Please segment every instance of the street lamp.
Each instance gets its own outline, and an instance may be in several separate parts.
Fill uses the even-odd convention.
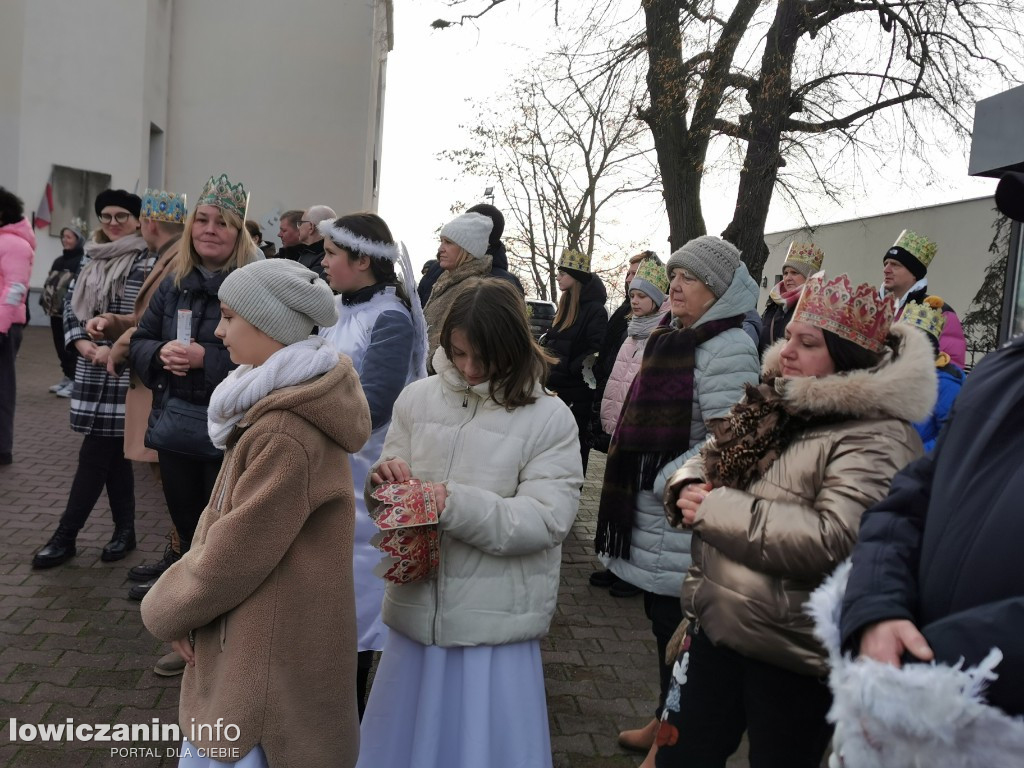
[[[489,200],[490,204],[493,205],[494,203],[494,186],[487,186],[484,191],[484,198]]]

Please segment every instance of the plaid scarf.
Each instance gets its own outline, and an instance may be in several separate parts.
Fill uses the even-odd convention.
[[[670,326],[671,316],[667,314],[659,327],[652,332],[645,348],[640,370],[631,384],[609,448],[599,509],[595,546],[597,552],[624,559],[629,557],[637,490],[650,490],[659,471],[670,461],[686,452],[690,446],[696,348],[721,332],[742,326],[743,315],[709,321],[696,327],[676,330]]]

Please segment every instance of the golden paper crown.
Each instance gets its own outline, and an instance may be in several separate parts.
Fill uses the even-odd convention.
[[[244,221],[248,204],[248,195],[242,183],[232,184],[226,174],[222,173],[218,178],[211,177],[203,188],[196,205],[213,205],[224,210],[231,210]]]
[[[783,266],[791,266],[802,272],[806,277],[820,270],[822,265],[824,255],[823,251],[812,243],[802,243],[794,241],[790,246]]]
[[[663,294],[667,294],[669,289],[669,283],[666,271],[665,266],[652,259],[649,258],[642,261],[633,279],[643,279],[655,287]]]
[[[903,230],[891,248],[901,248],[907,252],[916,259],[927,269],[937,253],[937,244],[930,240],[909,230]]]
[[[942,311],[944,303],[941,298],[934,296],[929,296],[921,303],[907,303],[899,321],[918,327],[937,339],[940,337],[946,323],[946,319]]]
[[[566,269],[590,273],[590,256],[568,248],[563,250],[560,260],[558,264],[558,269]]]
[[[184,224],[187,213],[187,200],[184,194],[180,195],[162,190],[147,189],[142,198],[140,217],[151,220],[177,224]]]
[[[879,298],[877,288],[864,282],[854,289],[846,273],[828,281],[825,272],[818,272],[807,279],[794,311],[793,320],[808,323],[875,352],[882,352],[885,347],[885,340],[894,318],[894,302],[891,296]]]

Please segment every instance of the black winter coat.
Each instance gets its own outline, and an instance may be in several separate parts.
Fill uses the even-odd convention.
[[[608,322],[608,316],[604,305],[607,297],[605,286],[599,277],[595,276],[584,285],[580,293],[579,311],[573,326],[560,330],[553,327],[542,337],[545,348],[559,360],[551,369],[547,383],[548,388],[556,392],[566,402],[590,402],[594,396],[594,390],[587,385],[582,374],[583,363],[587,356],[600,350]]]
[[[763,355],[765,349],[785,336],[785,330],[794,313],[796,301],[788,308],[769,299],[765,310],[761,317],[761,324],[758,347],[759,354]]]
[[[154,391],[154,405],[159,408],[162,403],[165,389],[169,385],[171,394],[197,405],[207,405],[214,389],[235,366],[222,342],[213,334],[221,318],[218,290],[228,273],[219,272],[207,279],[195,268],[181,282],[180,287],[175,286],[173,275],[166,278],[158,288],[131,339],[129,355],[132,369],[138,374],[144,385]],[[161,346],[177,338],[177,313],[179,309],[192,309],[192,336],[205,350],[203,369],[191,369],[185,377],[173,375],[164,370],[159,354]]]
[[[845,648],[856,651],[864,627],[885,619],[910,619],[920,628],[939,661],[954,665],[962,656],[970,666],[977,663],[995,646],[1001,649],[1004,659],[996,668],[998,679],[987,688],[986,699],[1012,716],[1024,714],[1024,570],[1019,566],[1024,535],[1024,367],[1024,336],[985,357],[967,378],[933,452],[896,474],[888,497],[864,514],[844,602],[840,627]]]

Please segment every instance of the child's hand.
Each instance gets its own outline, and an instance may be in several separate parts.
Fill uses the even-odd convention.
[[[193,647],[188,637],[184,637],[171,642],[172,650],[179,654],[189,666],[195,667],[195,656]]]
[[[437,514],[439,515],[444,511],[447,497],[447,487],[442,483],[431,483],[432,488],[437,507]]]
[[[407,482],[412,478],[411,468],[404,460],[395,458],[382,462],[371,475],[371,484],[376,485],[392,482],[402,483]]]

